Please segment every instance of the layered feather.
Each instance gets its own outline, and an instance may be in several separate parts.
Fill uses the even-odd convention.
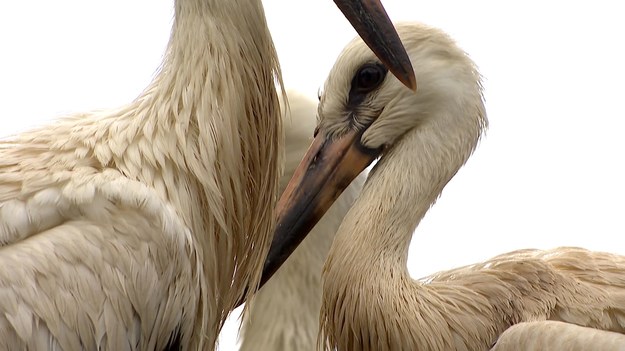
[[[277,192],[282,138],[279,101],[274,82],[280,81],[278,62],[260,1],[176,0],[175,19],[164,62],[153,82],[135,101],[118,109],[74,115],[44,127],[2,140],[0,147],[0,258],[4,269],[0,273],[0,343],[12,348],[142,350],[163,349],[171,339],[179,338],[185,349],[213,348],[221,325],[244,291],[252,291],[258,283],[273,224],[273,205]]]

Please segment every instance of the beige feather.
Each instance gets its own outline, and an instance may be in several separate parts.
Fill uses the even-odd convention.
[[[490,351],[605,351],[625,351],[625,335],[617,333],[579,326],[572,324],[554,321],[537,321],[535,322],[526,322],[517,324],[507,329],[504,333],[500,335],[496,344]]]
[[[415,68],[418,87],[416,93],[404,88],[394,77],[387,75],[378,87],[356,103],[352,99],[354,77],[359,68],[377,60],[358,38],[349,44],[338,59],[329,76],[319,105],[320,135],[329,135],[330,140],[339,139],[352,128],[363,132],[358,145],[371,150],[384,149],[383,155],[371,172],[360,195],[340,226],[324,266],[320,344],[330,350],[489,350],[500,334],[516,323],[550,319],[615,332],[625,332],[625,257],[575,248],[560,248],[548,251],[524,250],[501,255],[483,263],[448,271],[417,281],[410,278],[406,267],[408,248],[415,228],[446,185],[472,154],[487,123],[479,74],[473,62],[441,31],[418,24],[405,24],[396,26]]]
[[[245,291],[254,291],[267,250],[274,219],[273,203],[277,192],[282,137],[278,96],[274,83],[281,81],[277,59],[260,1],[176,0],[173,28],[164,61],[153,83],[133,102],[118,109],[71,116],[45,127],[4,139],[0,144],[0,288],[0,345],[7,349],[56,349],[147,350],[162,349],[179,334],[185,349],[212,349],[226,316]]]
[[[256,350],[260,351],[289,350],[298,351],[315,350],[318,331],[319,312],[321,304],[321,271],[333,238],[344,216],[360,190],[366,176],[362,173],[344,192],[293,254],[289,258],[280,269],[254,297],[243,323],[241,351]],[[286,117],[284,123],[286,134],[286,158],[285,171],[280,182],[282,192],[311,142],[316,124],[316,104],[303,95],[289,90],[288,97],[290,112]]]

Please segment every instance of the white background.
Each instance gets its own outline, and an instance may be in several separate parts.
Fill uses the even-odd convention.
[[[532,1],[512,2],[490,1],[434,1],[384,0],[388,12],[393,20],[421,21],[448,31],[478,64],[484,77],[486,103],[491,126],[475,155],[447,187],[443,195],[417,230],[410,252],[409,267],[414,277],[488,258],[499,253],[521,248],[549,248],[567,244],[625,254],[624,184],[625,118],[625,24],[618,1]],[[172,0],[119,0],[97,1],[74,0],[2,1],[0,5],[0,136],[11,134],[66,113],[120,105],[133,99],[151,80],[167,43],[172,17]],[[331,0],[274,0],[265,2],[267,16],[281,59],[286,85],[314,97],[340,50],[355,34]],[[221,350],[234,350],[236,324],[229,324],[223,333]]]

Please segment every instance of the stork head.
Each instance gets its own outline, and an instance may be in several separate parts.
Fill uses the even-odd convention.
[[[480,76],[472,61],[447,35],[439,30],[415,23],[398,25],[397,29],[414,65],[418,84],[417,92],[406,89],[398,79],[388,72],[386,68],[367,47],[360,38],[356,38],[343,50],[328,77],[318,107],[318,125],[315,138],[278,203],[278,223],[261,282],[265,282],[281,265],[353,179],[376,159],[392,149],[402,138],[424,132],[426,126],[435,126],[435,132],[427,136],[442,139],[451,134],[451,140],[460,135],[462,147],[468,145],[466,159],[472,151],[486,122],[481,92]]]
[[[414,72],[409,58],[394,27],[387,14],[380,0],[334,0],[335,3],[343,13],[366,44],[388,69],[407,87],[414,91],[416,87]]]

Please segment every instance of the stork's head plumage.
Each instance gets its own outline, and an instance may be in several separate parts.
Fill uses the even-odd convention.
[[[412,90],[415,90],[415,77],[410,60],[393,25],[388,16],[380,0],[334,0],[335,3],[356,30],[364,42],[383,63],[404,85]]]
[[[360,38],[353,39],[339,56],[326,81],[318,108],[318,125],[315,138],[312,144],[278,203],[278,226],[263,274],[263,283],[276,270],[351,181],[377,158],[381,156],[407,135],[426,134],[433,139],[453,138],[459,150],[454,152],[462,164],[472,151],[486,123],[482,100],[480,76],[475,66],[465,53],[442,31],[419,24],[399,24],[396,27],[409,56],[417,78],[415,91],[409,89],[386,69],[382,63]]]
[[[361,134],[357,143],[364,148],[372,150],[381,150],[392,146],[397,139],[408,131],[419,126],[425,118],[434,118],[440,115],[434,110],[447,109],[464,109],[467,102],[480,101],[481,92],[480,77],[473,63],[463,51],[443,31],[415,23],[405,23],[396,25],[397,30],[411,59],[417,79],[416,91],[406,89],[396,77],[388,73],[385,67],[359,38],[355,38],[340,54],[326,81],[318,108],[319,132],[325,133],[327,138],[337,139],[352,131]],[[480,115],[454,111],[458,118],[482,118]]]

